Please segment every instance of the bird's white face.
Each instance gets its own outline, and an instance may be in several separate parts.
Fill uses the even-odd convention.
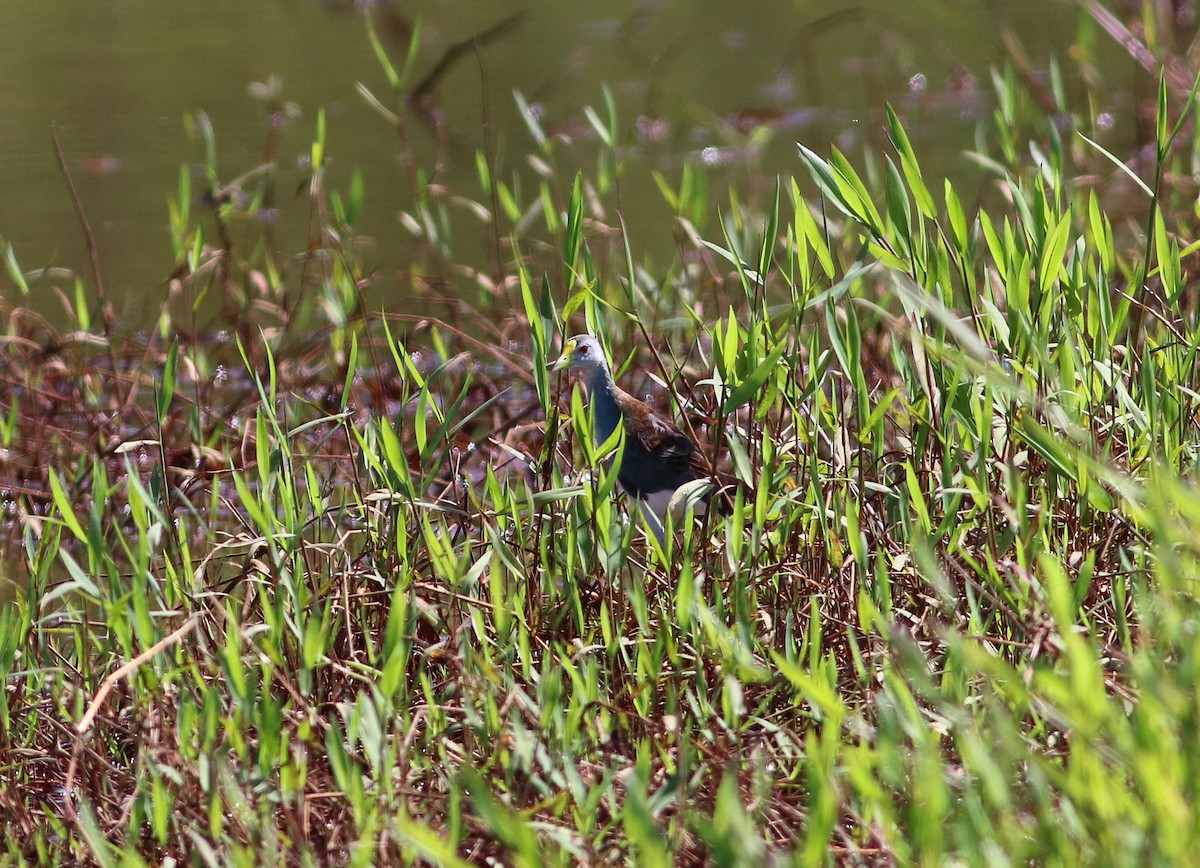
[[[560,356],[550,366],[551,371],[560,371],[568,369],[607,369],[607,365],[602,348],[596,338],[589,335],[576,335],[565,342]]]

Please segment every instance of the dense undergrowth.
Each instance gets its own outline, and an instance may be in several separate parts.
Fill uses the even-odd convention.
[[[0,861],[151,863],[477,862],[493,856],[505,863],[1163,864],[1197,851],[1200,500],[1193,481],[1200,452],[1197,294],[1189,269],[1198,222],[1182,184],[1197,168],[1191,97],[1163,85],[1154,160],[1143,178],[1079,136],[1062,134],[1011,75],[997,75],[997,111],[978,162],[996,189],[980,210],[924,177],[898,118],[886,116],[890,149],[851,160],[821,145],[799,149],[796,176],[748,202],[733,191],[712,217],[701,167],[659,181],[679,216],[681,260],[664,275],[644,269],[614,207],[624,159],[614,108],[590,113],[602,143],[596,168],[577,175],[530,110],[536,172],[479,158],[479,191],[428,189],[404,220],[431,255],[454,261],[449,227],[467,215],[494,244],[495,262],[463,277],[464,295],[438,315],[371,312],[362,295],[371,278],[353,234],[364,191],[325,189],[322,122],[313,143],[311,243],[288,260],[238,222],[267,193],[270,171],[247,175],[245,197],[221,196],[213,146],[202,182],[185,173],[170,212],[178,267],[154,329],[127,336],[81,283],[63,297],[72,323],[55,328],[24,310],[25,276],[9,251],[0,429],[5,584],[0,590]],[[627,387],[680,418],[746,483],[730,518],[683,523],[660,548],[629,511],[591,443],[581,396],[544,368],[562,335],[586,328],[604,337]],[[1113,177],[1142,197],[1134,218],[1115,221],[1081,175]],[[220,298],[222,334],[195,327],[194,312]]]

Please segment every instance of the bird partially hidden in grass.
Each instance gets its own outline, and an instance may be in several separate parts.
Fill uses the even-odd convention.
[[[570,338],[564,343],[561,355],[549,366],[552,371],[575,370],[579,372],[586,387],[594,419],[594,436],[597,447],[606,443],[620,425],[624,425],[624,443],[619,465],[618,480],[623,490],[636,500],[656,536],[662,541],[668,512],[676,519],[686,513],[686,499],[674,497],[681,487],[694,480],[711,480],[713,484],[693,506],[694,514],[703,514],[710,503],[726,514],[731,506],[731,495],[738,482],[734,477],[711,468],[695,442],[676,425],[616,385],[608,362],[599,341],[591,335],[581,334]]]

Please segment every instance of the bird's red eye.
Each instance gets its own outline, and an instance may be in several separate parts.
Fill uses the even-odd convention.
[[[589,351],[589,346],[585,345],[580,346],[578,351],[581,356],[587,356]]]

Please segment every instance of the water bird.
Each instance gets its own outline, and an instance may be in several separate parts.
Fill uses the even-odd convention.
[[[694,514],[703,514],[708,504],[714,502],[719,511],[728,513],[731,493],[739,484],[736,478],[711,468],[696,443],[671,421],[617,386],[601,345],[593,335],[579,334],[564,342],[561,354],[549,367],[553,371],[575,370],[579,372],[587,391],[589,404],[594,415],[594,438],[598,447],[608,441],[620,424],[624,424],[624,440],[618,475],[620,486],[636,501],[658,539],[662,541],[668,512],[677,519],[686,513],[686,504],[683,497],[672,500],[680,487],[695,480],[713,480],[713,487],[694,504]]]

